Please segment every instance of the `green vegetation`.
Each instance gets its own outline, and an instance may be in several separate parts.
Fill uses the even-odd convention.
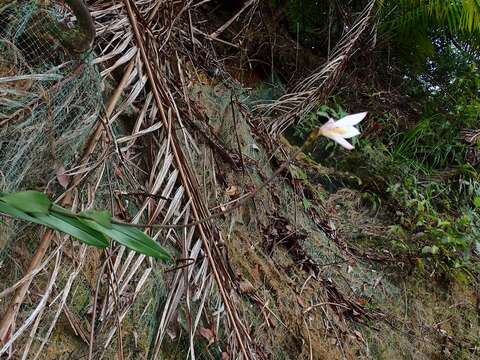
[[[420,1],[405,0],[398,2],[385,1],[381,6],[380,18],[381,42],[377,59],[378,78],[384,77],[400,88],[404,108],[387,109],[370,102],[359,109],[360,103],[351,106],[353,96],[351,92],[340,93],[330,99],[329,104],[321,106],[288,132],[290,139],[301,144],[313,128],[320,126],[328,118],[341,118],[349,111],[370,110],[370,124],[357,144],[355,152],[346,153],[331,142],[320,143],[310,148],[312,156],[322,164],[353,173],[361,180],[358,186],[366,194],[364,199],[374,207],[383,206],[397,222],[391,229],[398,238],[392,245],[395,250],[417,257],[417,265],[438,275],[472,280],[477,270],[478,235],[480,231],[480,179],[479,175],[480,153],[480,75],[479,71],[480,57],[478,53],[480,22],[480,4],[475,1]],[[386,90],[373,81],[367,83],[368,95],[380,94]]]
[[[424,61],[426,56],[434,55],[438,35],[443,34],[450,38],[454,42],[459,42],[470,46],[471,50],[478,49],[478,43],[480,32],[480,6],[477,0],[430,0],[426,1],[412,0],[402,0],[398,1],[385,1],[382,16],[384,37],[390,37],[397,48],[403,50],[404,54]]]
[[[479,353],[480,159],[480,0],[354,0],[336,1],[300,0],[167,2],[131,0],[121,4],[104,0],[51,2],[0,0],[0,81],[0,269],[0,354],[43,359],[71,358],[326,359],[410,359],[477,358]],[[164,268],[175,255],[175,267]]]
[[[25,191],[7,194],[0,192],[0,214],[2,213],[18,219],[45,226],[52,229],[66,233],[86,244],[101,248],[109,247],[108,237],[132,250],[164,261],[172,259],[167,251],[156,242],[141,231],[126,224],[121,224],[113,220],[110,214],[106,211],[88,210],[79,214],[74,213],[54,204],[42,193],[34,191]]]

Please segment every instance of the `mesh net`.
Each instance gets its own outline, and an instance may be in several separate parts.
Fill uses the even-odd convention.
[[[65,49],[59,39],[64,28],[59,26],[60,22],[67,23],[73,17],[64,8],[51,5],[47,8],[33,2],[11,3],[0,0],[0,191],[11,191],[45,184],[55,174],[55,170],[61,166],[68,167],[90,131],[102,104],[100,75],[91,63],[89,54],[74,54]]]

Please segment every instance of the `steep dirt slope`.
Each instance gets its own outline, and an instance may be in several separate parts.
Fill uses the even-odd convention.
[[[385,210],[376,211],[367,207],[362,193],[354,188],[355,177],[347,173],[340,173],[316,163],[301,153],[296,158],[276,179],[237,209],[213,219],[222,231],[217,243],[226,252],[225,265],[237,285],[230,294],[246,327],[244,331],[256,345],[259,358],[276,359],[470,359],[476,357],[479,331],[475,293],[471,289],[458,286],[447,289],[431,282],[425,274],[409,273],[413,267],[403,259],[396,259],[387,245],[396,239],[389,230],[394,218]],[[281,138],[280,146],[274,146],[249,117],[248,100],[239,85],[221,82],[199,72],[187,89],[196,120],[186,124],[195,136],[197,158],[192,158],[199,184],[213,212],[234,203],[266,181],[297,149]],[[84,255],[86,260],[72,289],[69,301],[39,359],[80,359],[88,356],[89,319],[92,314],[98,270],[102,263],[100,250],[89,248]],[[121,298],[127,311],[122,319],[122,344],[125,358],[142,359],[149,353],[161,312],[167,300],[164,268],[155,268],[137,294],[134,288],[142,278],[136,275],[133,280],[134,286]],[[217,333],[217,320],[206,315],[200,322],[195,347],[200,358],[228,358],[229,334]],[[166,359],[183,359],[189,348],[185,313],[182,307],[172,318],[161,354]],[[7,280],[17,276],[37,234],[13,247],[18,261],[12,256],[7,261],[1,277]],[[96,344],[110,343],[107,349],[95,348],[95,357],[115,358],[119,344],[111,330],[114,324],[102,324]],[[67,266],[60,270],[57,293],[67,282],[70,272]],[[38,294],[33,290],[21,315],[27,316]],[[65,257],[76,263],[75,247],[65,246]],[[42,276],[37,279],[34,289],[42,289],[49,278]],[[182,146],[191,146],[187,140]]]
[[[394,359],[399,358],[423,359],[455,357],[468,358],[474,357],[478,328],[474,291],[466,288],[441,289],[422,275],[407,274],[412,267],[395,258],[388,248],[390,241],[395,240],[390,230],[393,218],[386,210],[374,211],[366,206],[361,192],[344,186],[350,175],[326,168],[299,154],[291,166],[252,200],[223,218],[224,240],[232,268],[238,278],[238,305],[251,328],[251,335],[272,359],[312,358],[317,359],[352,358]],[[208,138],[215,138],[237,161],[240,148],[244,158],[236,162],[236,169],[216,155],[215,182],[205,186],[207,192],[212,193],[219,203],[230,203],[260,185],[296,150],[286,141],[272,153],[262,136],[248,122],[237,94],[223,85],[204,82],[194,87],[194,99],[204,112],[210,133],[204,131]],[[321,186],[337,182],[337,186]]]

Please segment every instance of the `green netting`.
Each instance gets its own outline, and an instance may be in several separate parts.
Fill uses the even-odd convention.
[[[92,64],[90,54],[74,54],[63,47],[59,39],[62,30],[58,22],[67,23],[72,17],[64,8],[57,6],[43,7],[32,1],[22,2],[15,2],[0,0],[0,191],[10,191],[47,184],[53,177],[56,170],[61,166],[68,167],[77,154],[97,117],[102,103],[100,75]]]

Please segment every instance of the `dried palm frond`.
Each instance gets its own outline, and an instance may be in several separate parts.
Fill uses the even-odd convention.
[[[293,87],[291,92],[282,96],[277,100],[267,104],[261,104],[257,106],[257,110],[267,115],[276,114],[277,116],[273,122],[266,124],[270,134],[276,135],[280,134],[287,128],[295,122],[301,119],[319,104],[325,101],[338,82],[349,61],[358,49],[358,45],[360,38],[364,35],[367,30],[372,29],[372,23],[377,5],[377,0],[371,0],[357,18],[353,25],[341,39],[335,48],[327,62],[305,79],[303,79]]]
[[[461,129],[460,135],[463,140],[470,144],[474,144],[478,142],[480,139],[480,129],[463,129],[462,131]]]
[[[185,126],[185,119],[192,116],[188,109],[189,96],[185,89],[189,71],[184,64],[194,57],[192,50],[205,54],[196,61],[210,61],[208,39],[198,39],[192,27],[193,0],[175,3],[149,0],[132,0],[118,1],[92,0],[88,4],[96,26],[95,56],[94,63],[101,68],[101,75],[105,84],[114,84],[119,70],[123,70],[122,79],[90,139],[81,163],[66,172],[72,179],[68,191],[60,197],[65,205],[74,201],[77,209],[85,209],[101,203],[110,205],[115,215],[133,223],[176,225],[187,224],[209,216],[207,201],[199,186],[195,169],[196,162],[204,162],[193,137]],[[233,303],[235,283],[224,252],[218,245],[223,235],[211,220],[197,225],[148,231],[158,241],[177,250],[180,258],[188,266],[179,266],[162,277],[167,286],[167,293],[158,313],[151,351],[154,359],[159,353],[170,325],[180,320],[180,307],[185,318],[190,338],[189,352],[191,359],[195,358],[194,337],[207,310],[229,338],[227,351],[233,358],[256,359],[256,348]],[[123,356],[122,323],[145,285],[158,266],[144,256],[118,248],[106,253],[103,265],[96,275],[98,279],[90,331],[79,331],[89,343],[89,357],[109,351],[115,339],[117,355]],[[16,313],[7,320],[11,339],[0,349],[0,354],[14,347],[27,358],[34,352],[34,358],[39,356],[62,312],[68,312],[68,299],[80,273],[85,266],[85,248],[77,260],[65,285],[51,305],[53,316],[46,318],[41,310],[45,305],[44,299],[39,303],[40,309],[27,318],[22,317],[17,320],[24,323],[14,332]],[[44,248],[37,250],[33,270],[40,266],[49,268],[50,262],[39,264],[54,235],[50,233],[44,239]],[[128,113],[134,119],[130,133],[123,133],[119,120]],[[40,343],[33,340],[38,334],[38,323],[51,321]],[[33,322],[37,325],[32,328],[25,347],[15,340],[20,339]],[[23,296],[16,296],[17,300],[24,297],[32,278],[22,284]],[[123,194],[138,193],[146,195],[126,200]],[[61,252],[65,243],[57,241],[51,246]],[[78,329],[82,328],[69,316],[72,327]],[[108,284],[101,285],[105,273]],[[102,301],[96,301],[102,293]],[[202,28],[194,23],[193,28]]]

